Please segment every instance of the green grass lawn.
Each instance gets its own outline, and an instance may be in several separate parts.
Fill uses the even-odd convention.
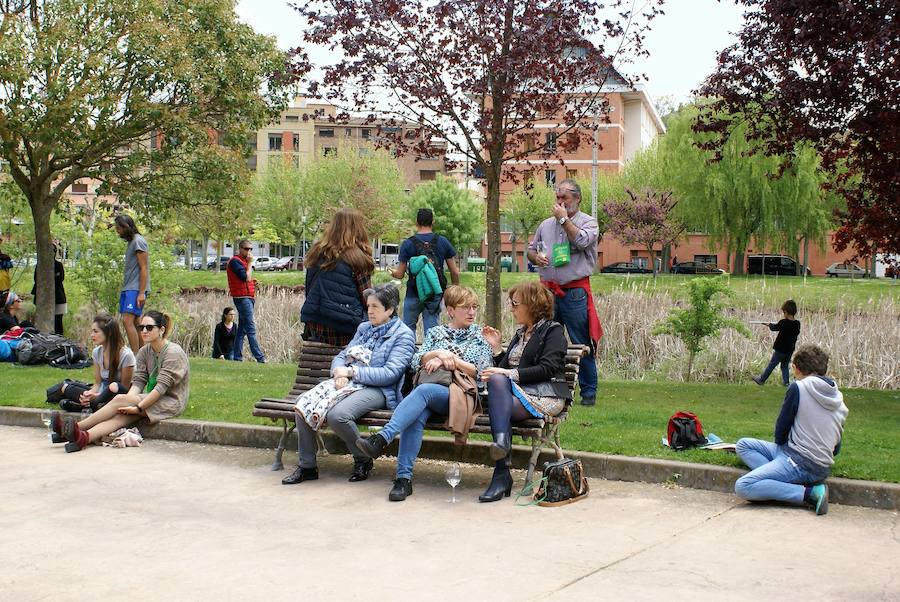
[[[771,439],[784,391],[781,386],[694,384],[613,381],[601,383],[598,406],[591,408],[576,406],[561,432],[564,448],[603,453],[673,459],[736,466],[741,465],[733,455],[722,452],[695,450],[679,453],[669,451],[660,444],[669,416],[680,409],[697,413],[703,423],[704,429],[732,442],[743,436]],[[295,370],[294,365],[223,362],[207,359],[192,358],[191,399],[183,418],[253,424],[272,424],[267,420],[250,415],[255,401],[264,396],[282,396],[290,387]],[[846,403],[850,409],[842,452],[838,457],[833,475],[851,478],[900,482],[900,391],[844,390]],[[93,379],[91,370],[67,371],[46,367],[25,367],[3,363],[0,367],[0,405],[27,407],[45,407],[44,390],[64,378]]]

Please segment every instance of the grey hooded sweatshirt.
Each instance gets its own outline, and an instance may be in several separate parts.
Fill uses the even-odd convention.
[[[843,425],[848,415],[848,409],[844,403],[842,394],[832,379],[816,375],[810,375],[791,384],[786,393],[784,402],[775,427],[775,443],[785,447],[787,454],[801,467],[822,479],[827,477],[834,462],[834,457],[839,451],[842,438]]]

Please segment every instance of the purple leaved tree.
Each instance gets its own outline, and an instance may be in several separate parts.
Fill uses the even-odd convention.
[[[657,273],[656,260],[656,248],[673,244],[685,230],[685,225],[672,213],[678,202],[670,192],[662,192],[646,189],[641,197],[630,190],[625,189],[629,199],[619,201],[613,200],[605,202],[603,208],[609,217],[608,231],[617,240],[625,246],[642,245],[648,252],[654,279]]]
[[[603,94],[604,83],[629,59],[646,55],[642,43],[649,21],[659,13],[662,0],[649,0],[636,7],[632,1],[612,0],[604,4],[588,0],[301,0],[295,7],[310,23],[303,40],[335,51],[336,63],[323,67],[324,77],[310,86],[310,94],[319,94],[343,110],[343,119],[352,111],[368,115],[373,124],[378,115],[378,141],[396,152],[426,157],[434,154],[433,137],[447,140],[450,152],[464,156],[485,179],[487,243],[486,298],[486,323],[500,325],[500,182],[505,177],[514,178],[515,170],[503,168],[506,162],[527,161],[529,139],[537,123],[551,123],[561,142],[549,158],[556,158],[590,136],[589,130],[602,123],[608,111]],[[410,137],[408,128],[395,127],[404,122],[421,124],[421,131]]]

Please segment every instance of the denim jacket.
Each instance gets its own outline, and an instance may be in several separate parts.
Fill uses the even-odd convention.
[[[406,370],[415,351],[415,334],[398,318],[395,324],[377,342],[372,351],[372,356],[368,366],[357,366],[357,376],[354,381],[364,385],[379,388],[385,396],[387,408],[393,410],[402,399],[401,388]],[[361,343],[373,326],[368,320],[360,324],[353,339],[332,361],[331,369],[346,366],[346,355],[347,349]]]

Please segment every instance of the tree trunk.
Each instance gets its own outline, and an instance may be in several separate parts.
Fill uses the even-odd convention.
[[[742,275],[745,273],[744,266],[744,262],[746,245],[744,245],[741,250],[735,251],[734,256],[734,261],[731,272],[734,275]]]
[[[496,160],[487,172],[486,230],[487,234],[486,283],[486,301],[485,322],[489,325],[499,329],[501,325],[500,302],[501,295],[500,276],[500,260],[501,252],[499,203],[500,189],[500,171],[502,164]]]
[[[50,224],[50,219],[55,202],[46,197],[34,199],[29,199],[34,224],[37,258],[35,289],[37,297],[35,325],[42,332],[54,332],[55,291],[54,266],[54,257]]]
[[[671,245],[665,245],[662,247],[661,258],[661,273],[670,273],[669,264],[671,257]]]
[[[201,270],[208,270],[207,262],[209,243],[209,235],[204,235],[202,239],[202,250],[200,266],[201,264]]]
[[[804,236],[803,243],[803,271],[801,275],[805,276],[809,267],[809,238]]]
[[[651,246],[647,247],[652,273],[652,276],[655,281],[657,275],[656,260],[655,252]]]
[[[298,238],[296,242],[295,249],[295,254],[293,259],[291,263],[293,269],[297,270],[299,266],[299,259],[301,255],[303,244],[302,238]]]

